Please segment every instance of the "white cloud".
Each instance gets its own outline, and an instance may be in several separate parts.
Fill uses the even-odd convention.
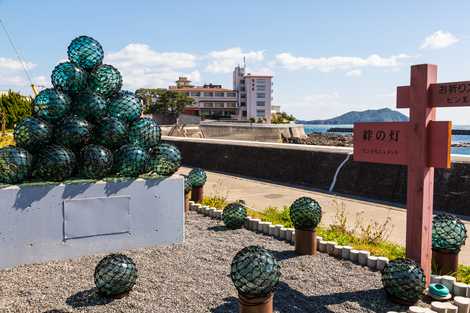
[[[205,70],[212,73],[227,73],[231,72],[236,65],[242,63],[244,56],[247,63],[254,63],[259,62],[264,60],[264,51],[253,51],[243,52],[241,48],[235,47],[224,50],[218,51],[213,51],[208,53],[207,57],[210,61]]]
[[[440,30],[439,30],[425,38],[420,47],[420,49],[440,49],[448,47],[457,43],[461,40],[460,39],[451,33]]]
[[[362,71],[359,69],[354,69],[356,70],[347,71],[345,75],[349,77],[358,77],[362,76]]]
[[[149,87],[167,87],[175,81],[180,76],[186,76],[195,82],[201,81],[201,76],[199,71],[193,69],[196,65],[196,61],[197,57],[193,54],[180,52],[159,52],[151,49],[148,45],[137,43],[131,43],[119,51],[110,53],[105,56],[105,62],[113,65],[120,71],[123,77],[124,88],[133,89]]]
[[[14,71],[23,70],[23,66],[21,62],[17,60],[8,58],[0,57],[0,70],[5,70]],[[27,70],[33,69],[36,65],[36,64],[29,62],[24,62],[24,64]]]
[[[410,58],[410,56],[403,54],[395,55],[388,57],[382,57],[376,54],[372,54],[366,58],[356,57],[349,57],[339,56],[315,58],[305,57],[298,57],[288,53],[282,53],[277,55],[276,56],[276,63],[285,68],[291,70],[307,69],[314,70],[318,70],[322,72],[329,72],[335,70],[348,70],[348,71],[359,68],[367,67],[390,68],[395,68],[401,66],[401,61]]]

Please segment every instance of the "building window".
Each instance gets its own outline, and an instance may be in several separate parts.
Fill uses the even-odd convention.
[[[242,94],[240,97],[240,98],[245,99],[246,98],[246,94]]]
[[[213,96],[213,92],[205,92],[204,91],[203,96],[209,97],[212,97]]]
[[[234,102],[227,102],[227,107],[231,108],[235,108],[236,107],[236,103]]]
[[[257,110],[257,112],[256,116],[259,117],[264,117],[265,115],[265,110]]]
[[[246,102],[241,102],[240,105],[242,107],[246,107]]]
[[[256,101],[256,105],[259,106],[265,106],[265,101]]]
[[[218,97],[224,97],[224,92],[215,92],[215,96]]]
[[[247,111],[242,111],[242,115],[243,117],[247,117]]]
[[[216,102],[215,104],[215,108],[224,108],[224,103],[222,102]]]
[[[256,93],[256,98],[265,98],[266,96],[266,94],[264,93]]]
[[[201,94],[200,92],[191,92],[191,96],[199,97]]]
[[[207,108],[213,108],[213,103],[211,102],[206,102],[205,104],[204,102],[204,107]]]
[[[266,85],[266,80],[262,79],[257,79],[259,80],[256,80],[257,85]]]
[[[236,97],[236,93],[234,92],[228,92],[227,95],[227,97]]]
[[[266,90],[266,86],[258,86],[257,84],[256,89],[258,91],[265,91]]]

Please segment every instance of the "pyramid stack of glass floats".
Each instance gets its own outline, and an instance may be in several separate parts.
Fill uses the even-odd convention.
[[[53,88],[42,90],[35,98],[33,104],[33,116],[24,119],[15,126],[14,133],[16,146],[0,149],[0,182],[6,184],[17,184],[29,179],[51,181],[60,181],[73,177],[98,179],[109,176],[135,177],[147,173],[163,176],[173,175],[181,164],[181,152],[174,146],[161,143],[161,129],[157,122],[150,118],[142,117],[142,102],[133,92],[121,90],[122,80],[120,72],[111,65],[102,64],[104,53],[101,44],[89,36],[80,36],[72,41],[68,48],[68,61],[59,64],[53,69],[51,77]]]

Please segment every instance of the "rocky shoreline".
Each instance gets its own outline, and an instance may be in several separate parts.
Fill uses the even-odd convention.
[[[285,143],[315,145],[332,146],[349,147],[353,146],[353,135],[343,135],[328,133],[329,134],[321,133],[312,133],[302,138],[297,137],[291,138],[284,138],[283,141]],[[452,147],[470,147],[470,142],[462,142],[458,143],[452,144]]]

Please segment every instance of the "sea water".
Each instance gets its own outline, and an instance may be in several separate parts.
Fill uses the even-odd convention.
[[[351,128],[354,126],[350,124],[343,125],[305,125],[304,128],[306,134],[315,132],[324,133],[329,129],[334,127],[335,128]],[[470,143],[470,135],[452,135],[452,143],[461,143],[463,142]],[[459,154],[470,155],[470,147],[452,147],[452,154]],[[460,126],[457,125],[453,128],[458,130],[462,129],[466,130],[470,130],[470,125]],[[336,133],[338,134],[347,135],[352,133]]]

